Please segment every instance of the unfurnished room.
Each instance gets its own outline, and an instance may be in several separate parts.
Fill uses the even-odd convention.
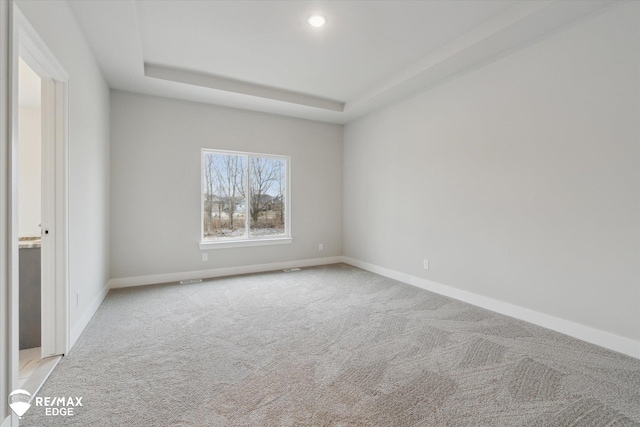
[[[640,1],[603,0],[0,0],[0,426],[319,426],[400,427],[445,426],[640,426]]]

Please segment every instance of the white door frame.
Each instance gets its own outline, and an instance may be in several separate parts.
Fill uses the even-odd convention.
[[[12,60],[13,40],[13,10],[11,2],[0,0],[0,136],[0,363],[0,424],[4,427],[17,424],[16,416],[11,411],[6,403],[8,395],[17,384],[18,376],[18,344],[16,331],[18,315],[16,309],[18,299],[11,285],[11,273],[15,267],[14,258],[16,254],[11,241],[12,226],[11,209],[14,202],[10,186],[13,178],[9,171],[12,153],[11,148],[13,122],[12,117],[12,109],[14,92],[12,82],[12,76],[15,71]]]
[[[22,58],[42,79],[42,190],[43,194],[42,241],[42,274],[43,278],[42,295],[42,357],[67,353],[69,347],[68,258],[68,74],[14,2],[13,9],[14,38],[13,43],[13,85],[14,89],[13,106],[13,119],[11,175],[17,177],[18,160],[17,151],[18,140],[16,119],[19,109],[17,102],[17,71],[18,57]],[[17,294],[19,287],[17,267],[11,274],[11,287]],[[12,222],[11,244],[18,245],[17,220]],[[15,201],[18,190],[17,181],[13,180],[11,189]],[[11,215],[17,218],[17,203],[13,204]]]

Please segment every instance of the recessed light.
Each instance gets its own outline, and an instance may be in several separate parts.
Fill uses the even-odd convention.
[[[321,15],[312,15],[307,18],[307,20],[308,24],[314,27],[321,27],[325,25],[327,21],[326,17],[325,17]]]

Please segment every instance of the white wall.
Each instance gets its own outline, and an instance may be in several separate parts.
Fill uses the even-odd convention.
[[[18,0],[16,3],[56,57],[69,75],[69,256],[70,324],[73,336],[77,337],[95,306],[96,300],[103,296],[109,277],[109,98],[109,89],[88,46],[72,12],[65,1],[34,1]],[[76,300],[78,291],[79,295],[77,307]]]
[[[41,209],[42,194],[41,189],[41,150],[41,79],[20,57],[18,67],[18,103],[19,107],[18,122],[19,145],[18,150],[19,163],[18,170],[18,224],[20,237],[40,237]]]
[[[116,279],[150,275],[175,273],[338,256],[342,254],[342,126],[303,120],[115,91],[111,96],[111,130],[112,134],[111,163],[111,229],[112,233],[111,276]],[[200,238],[200,148],[224,149],[291,156],[292,202],[292,244],[269,246],[219,249],[209,251],[209,260],[203,263],[198,245]],[[318,243],[324,243],[324,251],[318,251]]]
[[[18,224],[20,237],[40,237],[41,209],[41,109],[21,106],[19,110],[19,163],[18,170],[19,174],[18,181]]]
[[[590,18],[497,61],[347,125],[344,138],[344,254],[349,257],[561,318],[635,340],[640,340],[640,63],[640,3],[622,5]],[[424,257],[431,261],[428,272],[421,267]]]

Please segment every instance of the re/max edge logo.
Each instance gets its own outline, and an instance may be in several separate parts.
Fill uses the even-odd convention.
[[[83,407],[82,401],[83,397],[35,397],[35,407],[45,407],[45,416],[71,416],[75,415],[74,410],[79,407]]]

